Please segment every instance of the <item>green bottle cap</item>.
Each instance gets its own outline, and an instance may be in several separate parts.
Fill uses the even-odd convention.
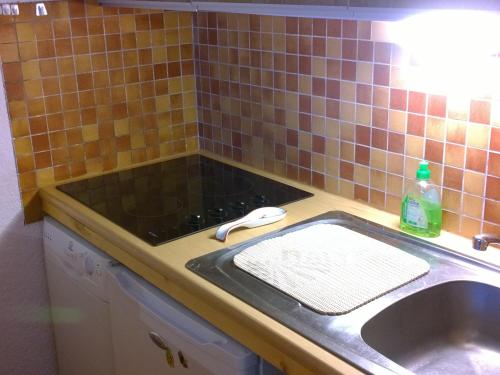
[[[428,162],[424,160],[419,163],[419,168],[416,173],[416,178],[420,180],[428,180],[430,179],[430,175],[429,164]]]

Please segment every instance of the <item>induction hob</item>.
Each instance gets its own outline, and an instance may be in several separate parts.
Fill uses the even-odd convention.
[[[155,246],[239,218],[256,208],[267,206],[279,206],[312,196],[310,193],[206,157],[199,155],[192,155],[70,183],[58,186],[57,189],[65,193],[151,245]]]

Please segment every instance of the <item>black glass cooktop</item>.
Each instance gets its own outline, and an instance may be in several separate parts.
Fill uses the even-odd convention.
[[[192,155],[154,164],[62,185],[57,188],[143,240],[154,246],[239,218],[256,208],[266,206],[278,206],[312,196],[310,193],[229,165],[198,155]]]

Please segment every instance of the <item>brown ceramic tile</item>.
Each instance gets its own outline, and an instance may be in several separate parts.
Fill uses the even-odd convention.
[[[500,153],[496,153],[490,152],[488,158],[488,174],[498,177],[500,177]]]
[[[485,222],[483,222],[483,230],[488,233],[500,233],[500,225],[496,225],[491,223]],[[494,246],[499,247],[496,245],[492,245],[492,246],[496,247]],[[479,232],[475,232],[476,235]]]
[[[23,80],[23,75],[21,65],[21,64],[17,62],[15,63],[9,63],[3,64],[3,73],[5,81],[5,82],[10,83],[15,83],[19,82]]]
[[[371,142],[371,132],[369,127],[365,126],[357,125],[356,128],[356,143],[369,146]]]
[[[458,121],[452,121],[448,120],[447,123],[447,134],[446,138],[448,142],[451,142],[461,144],[465,144],[466,130],[466,124]]]
[[[389,104],[389,88],[380,86],[374,86],[373,89],[373,105],[375,106],[384,108],[388,108]]]
[[[425,93],[410,91],[409,94],[408,106],[408,110],[409,112],[422,114],[425,113],[426,105],[426,95]]]
[[[434,162],[438,163],[442,163],[443,159],[443,143],[441,142],[431,140],[427,140],[425,146],[425,159]]]
[[[42,169],[47,168],[52,166],[51,155],[50,151],[43,151],[45,152],[36,153],[34,154],[35,164],[36,169]]]
[[[372,124],[374,127],[386,129],[388,126],[388,111],[385,109],[374,107],[372,109]]]
[[[55,42],[55,46],[56,56],[68,56],[72,54],[73,53],[72,48],[72,44],[71,39],[67,38],[65,39],[56,39]]]
[[[492,128],[491,131],[490,146],[489,146],[491,151],[500,152],[500,128]]]
[[[313,35],[318,36],[326,36],[327,32],[327,20],[323,19],[316,18],[312,20],[313,24]]]
[[[343,39],[342,42],[342,57],[343,59],[352,60],[356,60],[357,58],[357,41],[355,40],[347,39]]]
[[[2,61],[5,63],[14,62],[19,61],[19,55],[18,46],[14,43],[6,43],[4,44],[0,44],[0,56],[2,56]]]
[[[356,63],[351,61],[342,61],[341,66],[341,75],[342,79],[346,80],[355,81],[356,77]]]
[[[355,184],[354,187],[354,199],[359,200],[361,200],[368,203],[369,191],[367,187],[361,185]]]
[[[445,96],[435,95],[429,95],[428,97],[427,108],[427,113],[432,116],[439,117],[445,117],[446,115],[446,98]]]
[[[86,13],[86,6],[84,3],[80,2],[68,2],[68,9],[70,17],[73,18],[85,17]]]
[[[492,200],[486,199],[485,201],[484,220],[488,221],[495,224],[500,225],[500,202]]]
[[[16,28],[14,24],[7,23],[5,24],[0,24],[0,44],[11,43],[15,43],[17,40],[16,32]]]
[[[489,101],[472,100],[470,106],[470,121],[473,122],[485,124],[490,124],[490,117],[491,105]]]
[[[459,168],[463,168],[464,164],[465,156],[465,150],[464,146],[447,143],[445,147],[445,163],[448,165]]]
[[[443,182],[443,186],[453,189],[458,190],[462,190],[463,176],[463,170],[461,169],[449,167],[445,167],[444,169]]]
[[[313,19],[305,18],[299,18],[298,21],[299,26],[298,33],[302,35],[312,35],[313,33]]]
[[[298,34],[299,29],[298,18],[296,17],[286,17],[285,21],[286,29],[285,29],[287,34]]]
[[[72,36],[83,36],[87,35],[88,31],[87,26],[87,20],[83,18],[79,18],[77,19],[73,19],[70,21],[71,31]]]
[[[404,135],[399,133],[389,132],[388,137],[388,150],[395,153],[402,154],[404,153],[405,137]]]
[[[33,117],[29,119],[30,133],[31,134],[33,135],[47,132],[47,120],[46,116],[39,116],[37,117]]]
[[[354,172],[354,167],[352,163],[341,161],[340,164],[339,176],[344,179],[350,180],[352,181],[353,180]]]
[[[16,82],[17,83],[6,83],[5,86],[8,101],[12,102],[13,101],[20,101],[24,99],[24,90],[22,85]]]
[[[374,84],[378,85],[387,86],[389,85],[390,77],[390,68],[388,65],[376,64],[374,66],[374,73],[373,80]]]
[[[415,136],[423,137],[425,132],[425,117],[423,116],[417,115],[410,113],[408,113],[407,125],[407,129],[406,130],[408,134],[417,135]]]
[[[67,38],[71,36],[71,32],[70,23],[69,19],[59,19],[53,21],[53,30],[55,38]]]
[[[492,176],[488,176],[486,180],[486,198],[493,199],[497,201],[500,201],[500,178],[499,178]]]
[[[395,89],[391,89],[390,92],[390,108],[392,109],[405,111],[407,107],[407,103],[408,93],[406,90]]]
[[[342,37],[347,38],[356,38],[357,36],[357,21],[351,20],[343,20],[342,23]]]
[[[328,19],[326,20],[327,28],[327,36],[330,37],[340,37],[342,32],[342,23],[340,20],[332,19]]]
[[[384,150],[388,149],[387,148],[387,140],[388,136],[387,131],[386,131],[379,129],[373,128],[371,134],[371,145],[372,147]]]
[[[357,145],[355,148],[355,162],[360,164],[369,165],[370,159],[370,148],[361,145]]]

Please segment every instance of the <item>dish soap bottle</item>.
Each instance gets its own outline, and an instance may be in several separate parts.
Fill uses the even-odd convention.
[[[401,206],[400,227],[403,231],[420,236],[427,237],[436,237],[440,234],[442,222],[442,211],[439,190],[430,180],[430,172],[427,161],[421,161],[418,169],[416,173],[416,180],[411,183],[407,188]]]

